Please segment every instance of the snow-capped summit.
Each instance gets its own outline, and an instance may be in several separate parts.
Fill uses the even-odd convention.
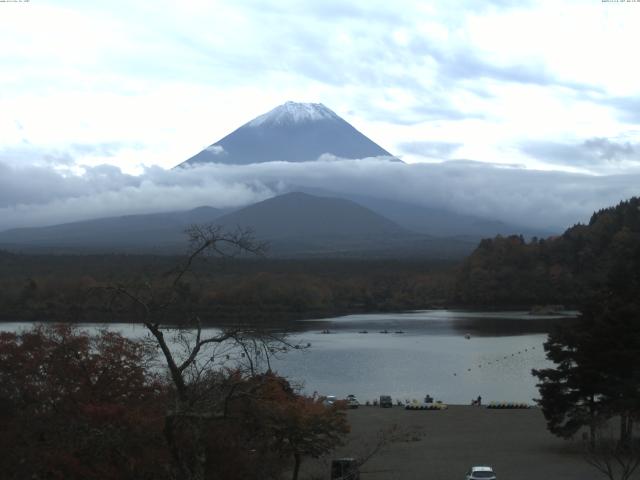
[[[305,103],[287,102],[252,120],[217,142],[211,145],[181,164],[187,166],[203,163],[246,164],[276,161],[300,162],[317,160],[322,154],[330,154],[340,158],[354,159],[370,157],[384,157],[398,161],[388,152],[365,136],[327,107],[320,103]]]
[[[281,105],[249,122],[247,126],[257,127],[267,123],[272,124],[301,123],[314,121],[340,119],[335,113],[321,103],[300,103],[289,101]]]

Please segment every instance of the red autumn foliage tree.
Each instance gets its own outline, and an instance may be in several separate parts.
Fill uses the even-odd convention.
[[[325,405],[319,398],[300,395],[295,392],[286,380],[270,372],[251,379],[248,383],[249,387],[259,385],[243,402],[238,402],[237,408],[243,409],[242,417],[248,422],[247,430],[263,436],[270,451],[277,452],[284,459],[293,459],[293,480],[297,479],[302,459],[306,456],[317,458],[329,452],[343,443],[344,436],[350,431],[345,414],[346,405],[340,403],[330,406]]]
[[[172,479],[174,459],[166,435],[166,413],[173,401],[168,384],[146,367],[151,354],[142,343],[129,340],[114,332],[103,331],[95,337],[68,325],[40,326],[22,333],[0,333],[0,470],[6,479]],[[174,428],[175,441],[191,452],[206,451],[206,478],[213,480],[279,479],[292,464],[295,479],[303,456],[320,456],[341,443],[342,437],[349,430],[341,408],[327,408],[316,399],[298,395],[285,380],[270,372],[262,374],[236,370],[231,372],[211,371],[198,384],[197,398],[205,397],[215,416],[203,423],[202,447],[194,448],[189,429]]]
[[[145,367],[147,352],[142,344],[129,340],[116,333],[104,331],[97,336],[91,336],[68,325],[58,325],[50,327],[36,327],[20,334],[0,332],[0,452],[0,469],[4,478],[15,479],[33,478],[70,479],[129,479],[162,478],[167,456],[161,433],[165,392],[160,381]]]

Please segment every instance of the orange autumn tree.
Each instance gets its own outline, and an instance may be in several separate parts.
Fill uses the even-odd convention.
[[[350,430],[345,413],[346,405],[339,403],[327,407],[319,398],[297,394],[287,380],[271,372],[251,379],[251,383],[259,382],[260,386],[250,400],[244,402],[245,418],[251,419],[254,423],[250,428],[264,431],[271,439],[271,448],[281,455],[293,459],[293,480],[297,480],[303,457],[316,458],[326,454],[344,443],[344,439]]]

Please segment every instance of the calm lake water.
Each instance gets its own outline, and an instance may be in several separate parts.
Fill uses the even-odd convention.
[[[499,401],[530,402],[539,395],[530,369],[547,367],[543,349],[546,334],[554,324],[571,321],[571,315],[547,316],[530,315],[526,312],[479,312],[440,310],[427,310],[418,312],[353,315],[302,322],[304,329],[288,337],[292,343],[311,344],[310,348],[289,351],[272,360],[272,368],[302,387],[305,391],[341,397],[354,393],[362,403],[388,393],[394,400],[417,399],[422,400],[427,393],[435,398],[451,404],[466,404],[481,394],[484,402]],[[140,325],[114,324],[107,326],[133,338],[145,337],[146,331]],[[25,323],[0,323],[0,330],[14,331],[27,327]],[[100,327],[95,325],[82,325],[88,330]]]

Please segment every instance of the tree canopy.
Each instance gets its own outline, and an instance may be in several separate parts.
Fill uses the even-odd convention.
[[[578,224],[566,230],[561,236],[544,239],[533,238],[528,242],[521,236],[499,237],[483,240],[463,264],[457,277],[454,293],[455,300],[460,303],[483,305],[508,305],[561,304],[577,306],[583,304],[596,291],[616,285],[618,292],[637,290],[638,284],[631,270],[638,262],[640,239],[640,198],[634,197],[615,206],[595,212],[587,225]]]

